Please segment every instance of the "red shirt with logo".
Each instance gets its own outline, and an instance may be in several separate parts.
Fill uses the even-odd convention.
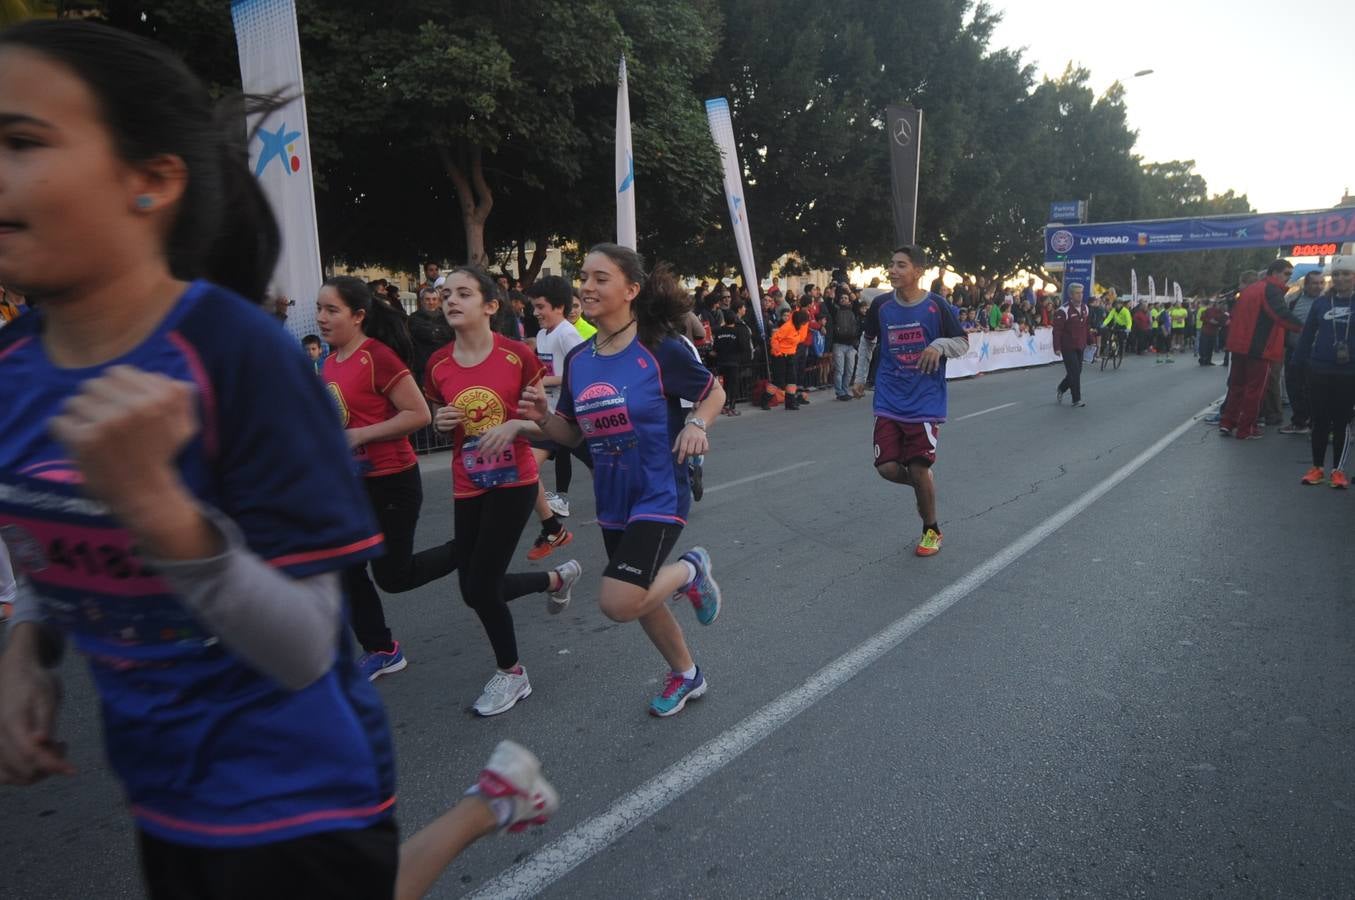
[[[374,339],[368,337],[350,357],[341,361],[337,351],[326,357],[323,367],[323,379],[331,396],[338,408],[342,425],[347,430],[385,423],[400,411],[388,396],[402,379],[412,377],[406,365],[389,347]],[[417,459],[407,437],[402,437],[369,443],[352,450],[359,474],[365,477],[378,477],[403,471],[416,465]]]
[[[540,379],[544,370],[536,355],[526,344],[494,333],[494,348],[482,362],[470,367],[461,366],[453,357],[454,344],[441,348],[430,357],[425,376],[424,393],[437,406],[456,406],[464,412],[465,420],[453,433],[455,451],[453,455],[454,497],[460,499],[475,497],[495,488],[536,484],[538,477],[537,466],[527,439],[520,436],[506,449],[496,454],[484,454],[478,447],[481,437],[491,429],[511,419],[518,419],[518,402],[525,388]]]

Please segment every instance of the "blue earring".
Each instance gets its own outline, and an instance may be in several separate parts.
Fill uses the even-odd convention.
[[[153,204],[153,200],[151,196],[147,195],[140,195],[136,197],[135,203],[138,210],[146,211],[152,208]]]

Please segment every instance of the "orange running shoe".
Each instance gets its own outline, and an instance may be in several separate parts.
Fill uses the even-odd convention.
[[[1330,482],[1330,486],[1335,489],[1347,489],[1350,484],[1349,478],[1341,469],[1334,469],[1331,474]]]
[[[541,533],[527,553],[527,559],[533,561],[543,559],[558,549],[570,544],[573,539],[572,533],[562,527],[552,535]]]
[[[1317,485],[1321,484],[1326,480],[1325,471],[1321,466],[1314,466],[1308,470],[1306,474],[1301,478],[1301,483],[1307,485]]]
[[[917,556],[925,557],[934,555],[940,551],[942,540],[942,534],[938,531],[931,528],[926,529],[915,550]]]

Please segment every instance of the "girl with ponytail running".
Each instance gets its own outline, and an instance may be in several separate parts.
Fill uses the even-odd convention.
[[[571,447],[586,439],[593,457],[597,516],[610,562],[603,576],[599,604],[605,615],[617,622],[638,621],[671,670],[661,691],[648,706],[654,716],[672,716],[709,689],[704,674],[692,659],[681,628],[667,604],[675,598],[689,599],[701,624],[711,624],[720,613],[721,597],[706,549],[695,547],[673,564],[663,565],[683,529],[691,499],[686,460],[708,452],[707,430],[724,403],[724,389],[678,337],[692,302],[665,266],[646,276],[641,258],[635,251],[613,244],[599,244],[588,253],[582,272],[582,309],[599,331],[572,351],[565,360],[556,411],[551,412],[545,392],[538,384],[526,388],[520,409],[549,439]],[[688,416],[680,401],[696,403]]]
[[[427,398],[438,407],[434,423],[439,432],[453,434],[454,518],[462,599],[479,617],[493,648],[497,669],[472,707],[481,717],[502,714],[533,692],[526,671],[519,658],[513,620],[507,601],[532,593],[548,592],[547,611],[559,614],[569,603],[572,588],[582,571],[574,559],[548,572],[506,573],[514,552],[534,509],[539,488],[537,464],[527,439],[541,433],[518,413],[517,400],[528,386],[540,385],[545,371],[532,350],[525,344],[496,332],[492,327],[501,310],[494,282],[478,269],[459,267],[448,274],[443,311],[457,338],[430,357],[424,385]]]
[[[501,745],[465,801],[406,844],[399,886],[392,739],[378,696],[354,660],[347,636],[341,571],[380,556],[383,542],[328,398],[301,349],[260,306],[278,254],[279,230],[246,160],[240,107],[217,111],[205,86],[167,49],[131,34],[86,22],[38,19],[0,32],[0,281],[34,297],[37,309],[0,330],[0,383],[24,388],[0,393],[0,530],[23,577],[0,667],[0,783],[21,785],[75,773],[56,730],[59,683],[54,669],[67,639],[85,656],[100,700],[107,758],[124,789],[135,825],[146,889],[151,898],[364,898],[417,895],[461,845],[497,828],[515,829],[548,816],[558,802],[533,756],[515,745]]]
[[[385,540],[385,554],[370,563],[371,573],[382,590],[392,593],[408,591],[450,574],[457,565],[452,541],[414,554],[413,541],[422,502],[421,476],[408,436],[431,422],[430,411],[408,367],[414,351],[403,318],[361,280],[348,275],[328,279],[318,294],[317,323],[322,339],[335,349],[325,358],[321,376],[336,407],[357,469]],[[364,652],[358,666],[370,680],[405,669],[408,662],[386,623],[382,603],[364,562],[346,568],[341,575],[350,605],[353,629]]]

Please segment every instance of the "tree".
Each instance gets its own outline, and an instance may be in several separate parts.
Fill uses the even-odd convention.
[[[326,256],[409,267],[422,258],[459,258],[485,264],[495,252],[534,240],[541,252],[552,239],[613,237],[612,144],[617,65],[623,52],[628,55],[642,238],[677,243],[690,238],[696,213],[719,186],[718,164],[692,84],[713,53],[722,20],[712,0],[531,0],[466,0],[453,6],[438,0],[396,0],[378,5],[359,0],[297,0],[322,248]],[[239,75],[228,5],[214,0],[109,0],[104,9],[110,22],[160,39],[181,53],[218,91],[239,90]]]

